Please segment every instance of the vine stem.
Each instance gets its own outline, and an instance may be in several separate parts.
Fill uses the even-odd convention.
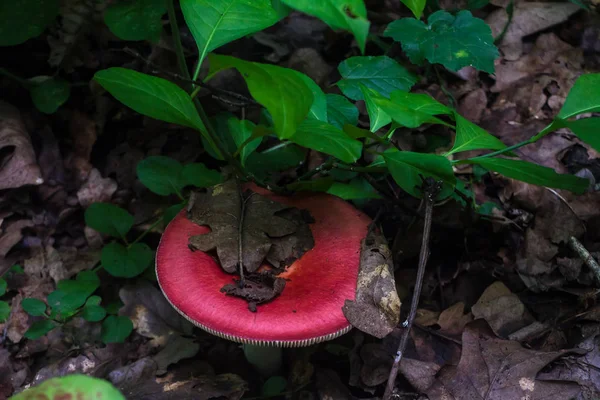
[[[425,213],[423,235],[416,281],[408,317],[402,325],[405,328],[401,338],[388,379],[384,395],[382,400],[389,400],[393,394],[394,386],[402,358],[417,310],[425,272],[425,268],[429,257],[429,245],[431,230],[433,211],[435,200],[441,189],[441,182],[437,182],[430,178],[425,178],[422,189],[424,194],[423,201],[425,205]]]

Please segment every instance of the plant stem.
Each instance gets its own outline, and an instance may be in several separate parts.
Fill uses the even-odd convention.
[[[308,171],[297,179],[297,181],[301,181],[310,179],[311,178],[319,173],[331,170],[334,166],[335,160],[334,158],[330,158],[330,159],[313,169]]]
[[[4,68],[0,68],[0,75],[3,75],[17,82],[23,86],[27,88],[28,88],[34,85],[33,84],[27,80],[20,77],[10,72]]]
[[[336,168],[355,172],[374,173],[380,173],[385,172],[388,170],[386,168],[374,167],[369,167],[351,166],[343,164],[337,163],[333,163],[333,168]]]
[[[129,247],[140,241],[142,239],[157,226],[163,221],[163,218],[162,217],[156,220],[152,225],[137,237],[134,241],[129,244]]]
[[[472,161],[480,159],[489,158],[506,153],[524,146],[533,143],[532,139],[528,139],[528,140],[521,142],[503,149],[490,153],[475,157],[464,160],[456,160],[452,162],[454,163],[463,163],[466,161]]]
[[[401,339],[388,379],[384,395],[382,400],[389,400],[392,395],[401,360],[407,343],[409,334],[416,314],[420,295],[422,287],[425,270],[429,255],[429,243],[431,230],[433,210],[435,199],[441,189],[441,182],[437,182],[430,178],[426,178],[423,184],[422,190],[424,195],[423,200],[425,203],[425,213],[423,235],[416,281],[412,299],[410,311],[407,319],[402,325],[404,329]]]

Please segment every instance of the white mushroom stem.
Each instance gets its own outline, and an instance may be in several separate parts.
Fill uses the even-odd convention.
[[[282,366],[282,347],[260,346],[248,344],[244,344],[243,347],[244,353],[249,363],[253,365],[262,376],[269,377],[277,374],[280,370]]]

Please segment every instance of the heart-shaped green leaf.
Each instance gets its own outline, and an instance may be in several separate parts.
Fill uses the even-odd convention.
[[[101,258],[101,262],[104,269],[112,276],[126,278],[132,278],[142,273],[151,263],[154,257],[153,251],[144,243],[136,243],[126,247],[116,242],[111,242],[102,249]]]
[[[87,226],[101,233],[119,238],[123,238],[133,226],[134,220],[133,216],[123,209],[110,203],[94,203],[85,210],[85,222]]]
[[[21,301],[21,306],[26,313],[32,316],[41,316],[45,315],[46,308],[47,308],[46,304],[42,301],[38,299],[32,298],[26,298]]]
[[[106,318],[102,324],[101,338],[103,342],[107,344],[112,343],[120,343],[124,342],[126,338],[130,335],[133,330],[133,323],[128,317],[124,316],[117,316],[111,315]]]

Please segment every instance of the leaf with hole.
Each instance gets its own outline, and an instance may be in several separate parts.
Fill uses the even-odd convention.
[[[35,340],[40,338],[58,326],[55,322],[51,320],[45,319],[46,320],[35,321],[25,333],[24,337],[31,340]]]
[[[396,90],[403,90],[408,91],[416,83],[417,78],[394,60],[386,56],[357,56],[346,59],[338,65],[338,70],[343,78],[337,84],[341,91],[348,97],[354,100],[363,100],[363,95],[360,88],[361,84],[375,91],[384,97],[389,97],[392,92]]]
[[[539,165],[520,160],[501,158],[476,158],[469,160],[465,160],[466,163],[473,164],[477,164],[489,170],[497,172],[507,177],[511,178],[535,185],[568,190],[580,194],[585,192],[589,185],[589,180],[572,175],[556,173],[553,169]]]
[[[45,315],[46,308],[47,308],[46,304],[42,301],[38,299],[32,298],[26,298],[21,301],[21,306],[26,313],[32,316],[41,316]]]
[[[342,129],[346,123],[354,126],[358,124],[359,112],[355,105],[349,101],[346,97],[335,94],[327,94],[326,97],[328,122],[337,128]]]
[[[593,74],[584,74],[579,77],[569,92],[565,101],[557,117],[562,119],[566,119],[582,113],[595,112],[600,112],[600,73]]]
[[[506,148],[505,144],[482,128],[463,117],[455,112],[454,115],[456,123],[456,136],[454,144],[451,150],[445,155],[448,155],[459,152],[479,149],[500,150]]]
[[[318,18],[334,29],[343,29],[352,32],[362,53],[364,52],[370,24],[367,18],[367,11],[363,0],[322,0],[318,1],[312,0],[280,0],[285,4],[292,8]]]
[[[400,187],[413,196],[418,198],[422,198],[422,193],[419,188],[422,186],[423,178],[431,177],[438,181],[443,181],[443,186],[438,198],[442,199],[448,196],[452,193],[456,181],[450,161],[446,158],[435,154],[419,153],[391,149],[386,151],[383,155],[386,164],[393,178]]]
[[[133,225],[134,219],[132,215],[125,210],[115,205],[108,203],[93,203],[86,209],[84,217],[86,225],[95,230],[104,234],[119,238],[123,238],[129,231]]]
[[[20,44],[41,34],[45,29],[49,25],[54,21],[59,12],[60,0],[21,0],[19,1],[4,1],[0,2],[0,46],[11,46]]]
[[[425,59],[432,63],[438,63],[443,65],[451,71],[457,71],[462,68],[468,66],[490,73],[494,73],[494,61],[500,54],[495,46],[490,27],[482,20],[473,16],[469,11],[463,10],[454,15],[442,10],[429,15],[427,24],[413,18],[403,18],[390,23],[383,35],[389,37],[401,43],[404,51],[413,63],[421,65]]]
[[[298,128],[294,136],[289,139],[299,145],[331,155],[345,162],[350,163],[354,162],[361,156],[362,150],[362,143],[350,137],[343,131],[328,123],[315,120],[305,120]]]
[[[299,125],[307,116],[312,106],[314,98],[312,91],[307,85],[299,72],[290,69],[267,64],[263,64],[245,61],[234,57],[210,54],[210,76],[219,71],[235,67],[243,76],[250,92],[254,99],[268,110],[272,118],[277,136],[282,139],[288,139],[293,135]]]
[[[137,72],[126,68],[114,67],[96,72],[93,79],[118,100],[138,113],[160,120],[193,128],[205,133],[206,129],[200,118],[190,97],[183,89],[171,82],[161,78]]]
[[[198,47],[199,53],[198,65],[202,63],[208,53],[223,45],[248,35],[262,30],[276,23],[280,17],[269,0],[181,0],[180,4],[182,13]]]
[[[139,275],[153,262],[154,254],[150,247],[144,243],[136,243],[126,247],[116,242],[112,242],[102,248],[101,257],[101,262],[104,269],[112,276],[124,278],[131,278]]]
[[[60,78],[40,77],[36,77],[29,80],[34,83],[30,90],[30,94],[33,102],[37,109],[46,114],[52,114],[63,104],[67,101],[70,95],[70,84],[65,80]]]
[[[165,0],[129,0],[116,2],[109,5],[104,12],[104,20],[107,26],[113,34],[123,40],[130,41],[148,40],[155,44],[159,41],[162,29],[162,16],[167,12]]]
[[[110,315],[102,322],[101,339],[105,344],[114,343],[123,343],[133,330],[133,323],[127,316],[118,316]]]

